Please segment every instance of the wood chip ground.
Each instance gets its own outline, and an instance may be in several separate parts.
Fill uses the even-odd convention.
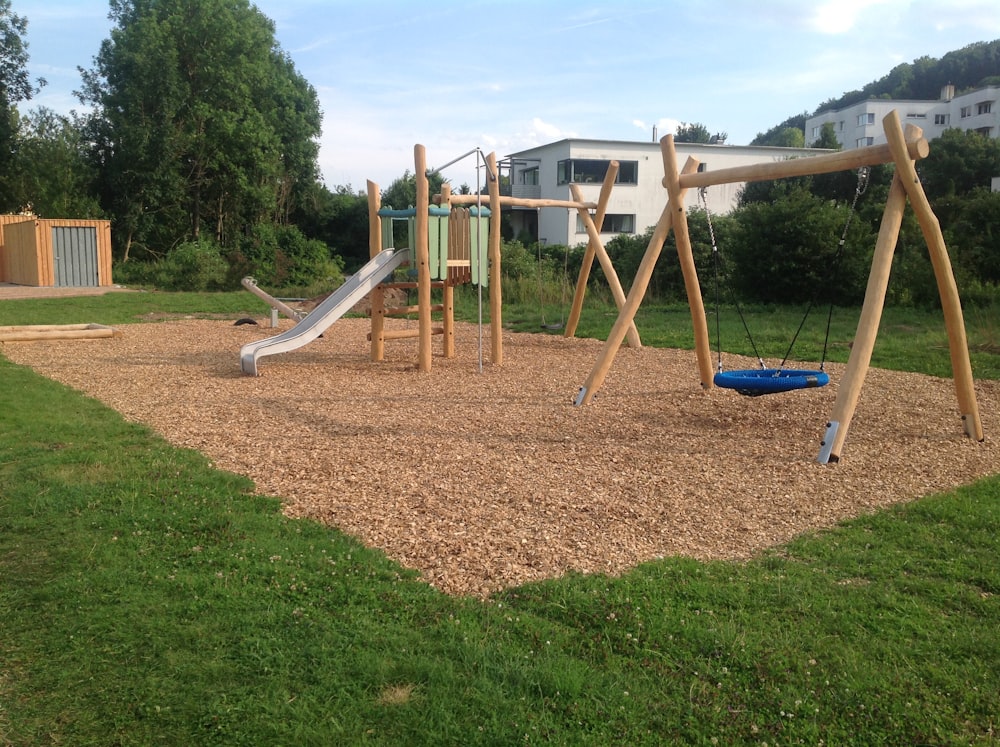
[[[647,348],[621,351],[593,405],[575,408],[573,400],[596,360],[603,343],[543,334],[505,334],[503,367],[489,365],[489,329],[482,330],[485,362],[479,372],[479,328],[459,324],[456,359],[445,359],[436,352],[431,373],[415,371],[416,341],[388,343],[386,362],[368,361],[365,319],[342,319],[311,345],[292,353],[260,359],[260,378],[241,375],[238,352],[243,344],[275,333],[270,329],[214,320],[183,320],[127,326],[119,339],[5,344],[4,355],[102,401],[131,420],[148,424],[176,445],[201,450],[220,468],[247,475],[263,493],[282,497],[286,513],[335,526],[421,573],[427,582],[449,593],[483,596],[502,588],[571,571],[616,574],[648,560],[673,555],[741,560],[801,533],[831,526],[840,520],[955,486],[998,471],[997,420],[1000,392],[996,382],[976,382],[986,443],[964,438],[952,381],[873,369],[868,375],[840,464],[822,466],[815,461],[844,366],[828,366],[833,382],[825,388],[750,399],[725,390],[701,391],[693,352]],[[732,358],[730,368],[749,365]]]

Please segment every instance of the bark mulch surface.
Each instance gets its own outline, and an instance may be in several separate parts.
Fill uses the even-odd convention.
[[[421,573],[425,581],[449,593],[481,596],[512,585],[573,571],[616,574],[651,559],[667,556],[743,559],[802,533],[996,473],[1000,464],[997,434],[1000,391],[996,381],[976,383],[986,439],[982,444],[964,437],[951,380],[874,369],[869,372],[840,464],[823,466],[815,462],[844,366],[828,366],[833,382],[824,388],[749,399],[727,390],[701,391],[693,352],[647,348],[621,351],[593,405],[573,407],[573,399],[597,358],[602,342],[538,334],[505,334],[503,366],[489,365],[489,330],[483,331],[485,365],[479,373],[477,327],[458,324],[456,359],[434,358],[432,373],[417,372],[415,340],[387,343],[387,361],[376,364],[367,360],[367,319],[342,319],[317,340],[301,350],[260,360],[260,378],[241,375],[238,352],[243,344],[275,333],[267,328],[213,320],[185,320],[126,326],[120,339],[5,344],[4,355],[109,404],[130,420],[146,423],[176,445],[203,451],[218,467],[251,477],[260,492],[282,497],[286,513],[335,526]],[[749,365],[733,358],[733,369]]]

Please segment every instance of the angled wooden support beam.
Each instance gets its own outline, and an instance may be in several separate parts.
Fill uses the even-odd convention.
[[[593,241],[589,241],[581,266],[575,288],[573,301],[563,337],[570,337],[574,336],[580,319],[587,283],[596,251]],[[593,221],[598,232],[601,230],[606,213],[607,204],[609,200],[613,186],[620,168],[620,162],[613,160],[609,164],[601,189]]]
[[[933,212],[905,146],[908,139],[922,135],[919,128],[908,126],[905,139],[897,111],[893,110],[883,120],[884,130],[895,160],[897,172],[902,174],[902,182],[927,244],[939,291],[949,342],[949,348],[955,388],[966,435],[982,442],[984,436],[975,391],[962,307],[953,271],[939,222]]]
[[[620,312],[625,302],[625,294],[613,265],[601,241],[598,230],[588,210],[581,208],[579,214],[588,234],[588,252],[592,247],[594,251],[591,257],[591,263],[595,253],[598,258],[607,280],[617,307]],[[633,319],[626,332],[629,345],[634,348],[641,348],[641,341]],[[574,198],[579,198],[580,192],[578,185],[571,183],[570,188]]]
[[[906,194],[898,171],[892,182],[886,203],[875,248],[861,315],[845,372],[840,382],[832,414],[828,423],[817,460],[821,463],[838,462],[840,457],[870,363],[884,306],[894,253],[906,205]]]
[[[882,122],[896,168],[882,220],[857,333],[817,461],[824,463],[839,461],[870,362],[885,300],[894,251],[908,198],[923,232],[937,280],[948,335],[954,381],[965,434],[983,441],[983,432],[976,399],[961,304],[940,226],[922,189],[908,144],[922,140],[922,131],[909,125],[904,132],[897,113],[893,110]]]
[[[711,346],[706,314],[691,243],[684,200],[687,189],[681,185],[682,174],[677,167],[677,157],[672,136],[667,136],[661,142],[665,176],[664,183],[670,197],[669,205],[674,214],[673,225],[676,247],[690,310],[701,386],[707,390],[714,386],[713,367],[711,357]],[[682,172],[686,174],[697,173],[699,162],[689,157]]]
[[[632,323],[645,294],[657,260],[674,221],[676,209],[673,200],[669,200],[656,225],[638,269],[625,303],[618,316],[593,367],[584,384],[580,389],[575,400],[576,405],[588,404],[602,385],[625,336],[629,325]],[[682,173],[688,173],[692,169],[697,169],[697,161],[689,160]],[[680,207],[683,216],[683,202]],[[661,150],[664,147],[661,139]]]

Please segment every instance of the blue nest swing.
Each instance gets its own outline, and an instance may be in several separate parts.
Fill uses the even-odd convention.
[[[825,386],[829,383],[829,375],[822,370],[826,357],[830,335],[833,307],[831,303],[827,319],[822,361],[819,370],[787,369],[783,367],[791,355],[795,343],[814,305],[815,300],[810,302],[781,363],[778,368],[766,368],[758,352],[745,317],[738,302],[736,308],[754,353],[762,366],[758,369],[723,371],[721,333],[719,321],[721,310],[720,292],[721,266],[721,253],[718,246],[706,195],[707,189],[703,187],[698,192],[705,214],[710,237],[715,274],[716,318],[716,333],[718,345],[718,370],[713,379],[715,386],[733,390],[745,396],[757,396]],[[859,199],[867,189],[869,174],[868,167],[859,168],[856,189],[838,246],[834,266],[838,266],[843,252],[849,228]],[[730,286],[730,295],[735,296]]]
[[[816,370],[772,369],[751,369],[720,372],[714,376],[714,384],[719,387],[734,390],[745,396],[757,396],[801,389],[822,387],[829,383],[829,376],[824,371]]]

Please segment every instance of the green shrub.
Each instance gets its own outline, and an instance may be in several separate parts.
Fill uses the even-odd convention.
[[[181,291],[198,291],[221,290],[226,288],[229,267],[218,246],[213,242],[202,240],[194,242],[186,242],[173,249],[164,259],[158,262],[157,284],[162,290]]]
[[[763,303],[803,303],[811,301],[849,305],[858,303],[863,296],[875,240],[870,227],[859,221],[853,221],[842,255],[837,255],[848,209],[834,205],[803,190],[799,190],[774,203],[753,203],[739,209],[733,216],[737,224],[736,236],[727,251],[734,289],[744,301]]]
[[[296,226],[262,225],[255,226],[252,231],[229,256],[232,277],[237,280],[246,275],[252,275],[261,286],[272,288],[311,287],[317,284],[338,285],[343,282],[343,259],[332,256],[326,244],[318,240],[306,238]]]
[[[229,265],[216,244],[210,241],[201,240],[181,244],[169,252],[164,258],[153,261],[142,261],[132,260],[120,263],[115,267],[114,276],[117,282],[127,285],[153,287],[161,290],[193,292],[223,290],[228,288]]]

